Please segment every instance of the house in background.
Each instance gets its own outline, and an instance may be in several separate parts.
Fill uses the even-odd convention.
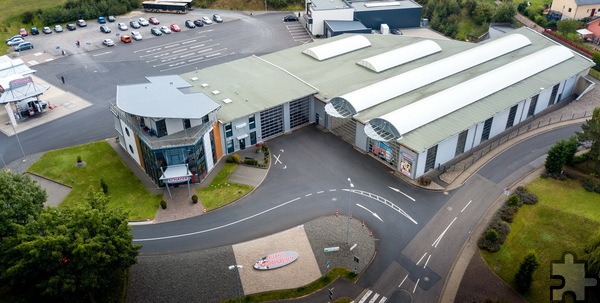
[[[566,19],[573,19],[577,20],[582,19],[587,17],[592,18],[600,15],[600,0],[553,0],[551,7],[551,11],[553,11],[562,14],[561,20]]]

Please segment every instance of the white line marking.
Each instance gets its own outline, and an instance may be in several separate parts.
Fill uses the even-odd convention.
[[[189,54],[187,54],[179,56],[179,58],[184,58],[195,55],[192,53]]]
[[[427,252],[425,252],[423,256],[420,258],[416,264],[418,267],[419,264],[427,254]]]
[[[382,222],[384,221],[374,212],[363,206],[359,204],[355,204],[358,206],[368,211],[369,212],[378,219]]]
[[[280,161],[279,156],[280,158],[280,154],[276,155],[273,155],[275,159],[275,163],[273,164],[277,164],[278,161],[280,164],[284,164]]]
[[[196,64],[200,62],[204,62],[209,61],[220,58],[226,57],[226,56],[235,54],[235,52],[233,52],[229,54],[224,54],[218,57],[208,58],[210,59],[204,59],[200,61],[196,62],[192,62],[192,60],[188,60],[189,63],[178,66],[176,67],[163,69],[159,71],[163,72],[177,68],[191,65]],[[195,59],[194,61],[196,61]]]
[[[308,197],[312,195],[312,193],[308,193],[310,194],[306,194],[305,197]]]
[[[173,54],[181,52],[188,51],[185,49],[181,49],[179,50],[175,50],[172,52]]]
[[[417,287],[420,280],[421,279],[418,279],[414,287],[413,292],[414,294],[415,292]]]
[[[379,296],[378,292],[377,294],[376,292],[373,297],[369,302],[370,303],[374,303],[377,299]]]
[[[176,235],[162,237],[150,238],[137,239],[133,239],[134,242],[139,242],[152,241],[184,237],[199,234],[205,233],[213,231],[234,225],[261,215],[281,207],[301,199],[300,197],[294,199],[268,209],[248,217],[240,219],[236,221],[230,223],[215,227],[204,230],[188,233]]]
[[[335,190],[337,189],[331,189],[328,191],[333,192],[337,191]]]
[[[389,188],[399,193],[400,193],[408,198],[414,202],[415,200],[415,199],[408,195],[404,193],[398,189],[388,186],[388,188]]]
[[[410,275],[408,274],[407,274],[398,286],[398,287],[402,287],[401,286],[405,281],[408,277]]]
[[[106,52],[92,55],[94,56],[94,57],[108,54],[112,53],[112,51],[108,51]]]
[[[359,302],[360,303],[364,303],[372,293],[371,289],[370,291],[369,289],[366,294],[363,296]]]
[[[155,50],[159,49],[158,50],[162,47],[158,47],[154,46],[152,47],[147,48],[143,49],[140,49],[133,52],[135,53],[142,52],[146,52]],[[175,43],[176,46],[178,43],[181,43],[192,40],[195,41],[199,38],[203,38],[207,36],[196,36],[196,37],[188,39],[185,39]],[[168,43],[164,45],[172,45],[172,43]],[[211,38],[210,40],[212,40]]]
[[[324,192],[324,191],[318,191],[317,194],[325,193]]]
[[[174,45],[165,46],[164,48],[166,49],[174,47],[178,47],[179,45],[178,44],[174,44]]]
[[[461,213],[469,206],[472,201],[471,199],[463,208],[461,211]]]
[[[360,190],[342,189],[344,191],[349,191],[353,193],[359,194],[377,201],[382,203],[390,207],[407,218],[415,224],[419,224],[413,218],[409,216],[406,212],[390,201],[380,196],[364,191]]]
[[[437,246],[447,231],[457,218],[458,217],[455,217],[446,228],[440,235],[432,245],[433,247],[437,247]]]
[[[431,255],[429,255],[425,263],[423,268],[427,268],[426,267],[430,259]]]
[[[382,296],[381,301],[380,299],[379,303],[385,303],[387,300],[388,299],[384,296]]]
[[[180,43],[183,45],[195,42],[198,40],[195,39],[193,40],[192,40]]]

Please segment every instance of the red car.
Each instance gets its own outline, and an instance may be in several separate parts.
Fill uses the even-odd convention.
[[[156,25],[160,24],[159,20],[155,17],[151,17],[148,19],[149,23],[150,23],[154,25]]]
[[[20,35],[23,37],[27,36],[28,34],[27,30],[25,28],[21,28],[20,31]]]
[[[180,32],[181,30],[181,28],[176,24],[172,24],[171,23],[170,28],[173,32]]]

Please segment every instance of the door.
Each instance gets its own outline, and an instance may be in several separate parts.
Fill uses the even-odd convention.
[[[239,142],[240,150],[244,150],[246,146],[245,145],[245,137],[244,139],[240,139]]]

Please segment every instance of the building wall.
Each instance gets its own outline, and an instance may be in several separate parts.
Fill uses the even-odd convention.
[[[207,173],[210,173],[214,167],[215,163],[215,159],[213,159],[210,141],[210,132],[212,128],[204,134],[203,139],[204,151],[205,159],[206,163]],[[214,144],[217,145],[219,144]]]
[[[597,20],[592,21],[586,25],[586,28],[590,31],[594,33],[592,34],[596,37],[600,37],[600,19],[595,19]]]
[[[223,137],[221,132],[222,128],[221,124],[217,122],[215,122],[211,128],[213,131],[215,143],[216,155],[217,159],[212,159],[216,162],[219,159],[224,155],[224,151],[223,147],[224,141],[222,138]]]
[[[434,167],[437,168],[441,164],[445,163],[451,160],[455,157],[455,153],[458,140],[458,134],[457,134],[439,143],[438,144],[436,159]]]
[[[181,119],[177,119],[167,118],[169,119],[165,119],[165,124],[167,128],[167,134],[174,134],[178,132],[183,131],[183,120]]]
[[[600,0],[597,4],[577,6],[574,0],[553,0],[552,3],[551,10],[556,11],[562,13],[562,19],[581,19],[587,17],[591,17],[595,15],[599,15],[598,11],[600,10]]]
[[[356,126],[355,143],[355,147],[363,151],[364,152],[368,151],[368,137],[365,132],[364,129],[365,124],[359,123],[357,121]]]
[[[350,21],[354,20],[354,8],[323,10],[312,10],[312,6],[310,9],[310,14],[313,21],[312,25],[309,25],[309,31],[314,35],[325,35],[325,31],[324,20],[333,20]]]
[[[135,160],[138,165],[142,166],[139,152],[138,141],[136,140],[136,136],[133,130],[128,127],[125,122],[121,122],[121,130],[123,134],[125,149],[130,156]]]
[[[408,8],[393,10],[389,9],[379,10],[359,11],[355,12],[355,19],[361,22],[365,27],[379,30],[381,24],[387,24],[391,28],[409,28],[420,27],[422,10],[419,6],[414,8]]]

